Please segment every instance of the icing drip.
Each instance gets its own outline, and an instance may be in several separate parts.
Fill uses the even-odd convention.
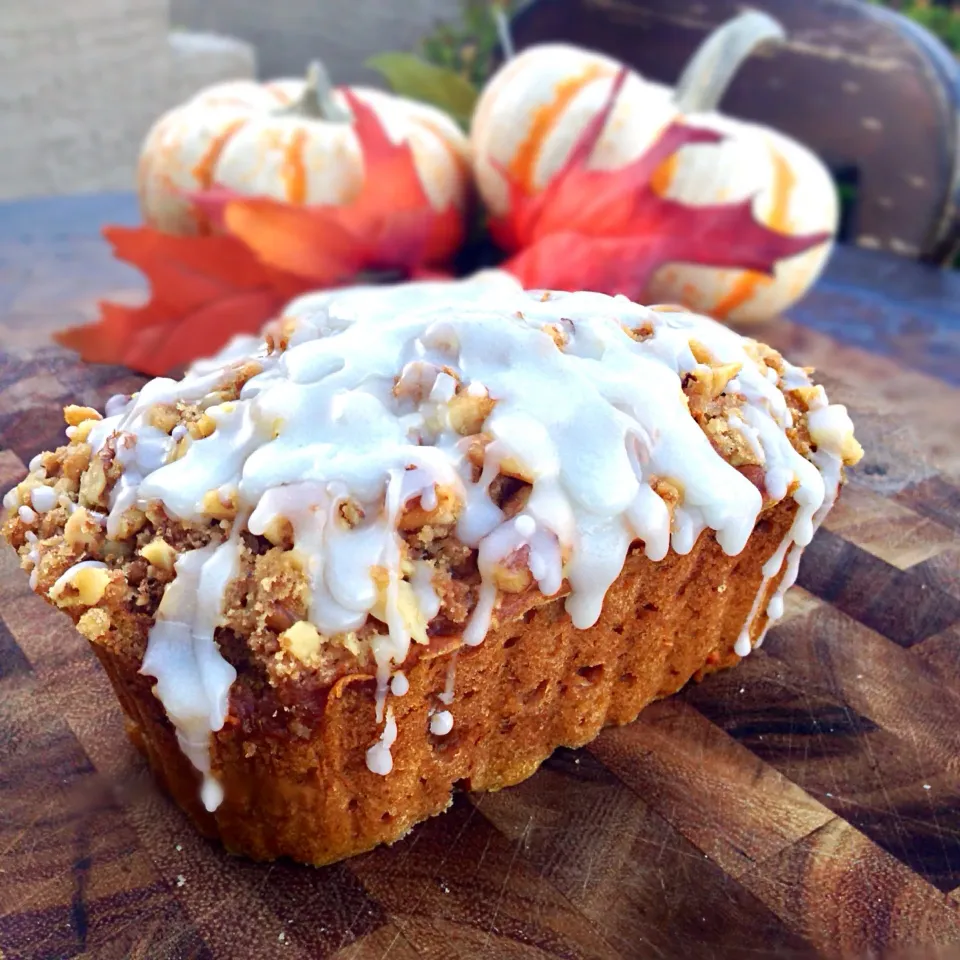
[[[450,656],[447,668],[444,691],[437,697],[441,702],[447,705],[453,704],[455,690],[456,667],[459,651],[454,650]]]
[[[828,405],[824,391],[817,387],[817,394],[808,411],[808,430],[820,446],[809,461],[797,455],[793,465],[803,472],[794,497],[800,508],[784,540],[762,569],[763,579],[749,615],[735,643],[734,652],[741,657],[750,654],[752,628],[770,583],[780,572],[786,559],[786,569],[766,608],[767,621],[755,644],[761,646],[768,632],[783,616],[785,594],[796,581],[803,549],[808,544],[836,501],[841,483],[843,458],[847,444],[852,442],[853,426],[843,405]],[[802,370],[785,363],[784,383],[799,385],[810,382]],[[811,493],[811,487],[821,491],[819,497]]]
[[[201,798],[207,810],[215,810],[222,800],[222,788],[211,773],[210,734],[222,728],[227,712],[229,691],[237,672],[220,654],[214,639],[214,631],[219,624],[225,588],[237,574],[238,546],[236,539],[232,539],[183,554],[175,565],[177,577],[167,586],[156,617],[140,673],[156,678],[155,692],[175,727],[181,748],[203,777]],[[234,527],[239,536],[240,524]]]
[[[447,709],[436,713],[431,717],[429,727],[431,733],[437,736],[445,736],[450,733],[454,725],[454,720],[452,715]]]
[[[366,755],[366,765],[371,772],[384,776],[391,772],[393,765],[391,749],[397,737],[397,727],[392,708],[387,708],[386,715],[386,720],[382,734],[375,744],[368,749]]]
[[[692,551],[701,533],[710,529],[727,555],[743,550],[764,503],[756,485],[718,454],[690,412],[682,378],[704,368],[703,358],[737,367],[726,388],[743,399],[726,423],[741,434],[761,463],[770,499],[795,498],[798,512],[789,534],[764,569],[764,583],[736,650],[749,652],[751,627],[771,578],[788,562],[786,582],[836,492],[849,417],[818,394],[810,430],[822,436],[813,463],[796,452],[785,435],[793,420],[776,377],[748,351],[749,342],[708,318],[656,311],[601,294],[525,292],[496,270],[468,281],[353,288],[301,297],[280,318],[286,349],[273,352],[238,339],[219,357],[196,365],[180,383],[159,377],[132,397],[114,397],[87,437],[95,451],[111,440],[124,470],[111,495],[107,532],[116,533],[127,510],[158,500],[175,519],[208,523],[212,504],[231,503],[237,511],[228,539],[181,555],[160,605],[143,666],[177,731],[182,748],[204,777],[203,803],[215,809],[222,793],[210,767],[210,735],[224,724],[234,670],[221,656],[214,638],[228,585],[238,572],[241,531],[264,536],[286,523],[308,585],[308,618],[320,635],[333,638],[375,623],[376,713],[383,732],[367,753],[368,768],[385,776],[398,728],[387,698],[409,690],[401,668],[413,645],[428,643],[427,626],[440,610],[431,561],[406,561],[402,521],[413,511],[455,522],[458,539],[478,552],[480,591],[462,638],[468,646],[481,643],[496,617],[501,576],[522,567],[547,597],[569,584],[566,608],[577,628],[592,626],[633,542],[640,540],[650,560]],[[150,424],[151,409],[179,403],[196,403],[213,426],[197,439],[178,426],[170,436]],[[491,497],[491,484],[502,473],[528,484],[526,501],[509,519]],[[259,368],[232,402],[217,392],[251,359]],[[439,710],[429,722],[438,737],[453,729],[450,710]],[[452,653],[441,703],[452,704],[456,653]],[[805,372],[787,366],[783,382],[811,389]],[[678,501],[669,505],[658,491],[662,480],[678,491]],[[770,616],[783,607],[780,590],[767,603]]]
[[[50,512],[58,503],[58,496],[56,492],[52,487],[44,486],[40,486],[32,489],[30,494],[32,507],[36,512],[41,513]]]

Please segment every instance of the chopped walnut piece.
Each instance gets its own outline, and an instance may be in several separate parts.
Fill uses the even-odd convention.
[[[79,489],[79,501],[81,505],[96,508],[107,508],[106,491],[106,478],[104,462],[102,456],[95,456],[90,459],[88,467],[81,477]]]
[[[504,457],[499,461],[498,466],[499,471],[502,475],[520,480],[526,483],[532,484],[535,478],[529,469],[515,457]]]
[[[275,631],[279,634],[289,629],[296,621],[296,617],[288,608],[281,604],[274,602],[272,608],[265,616],[265,625],[271,630]]]
[[[68,428],[69,438],[71,442],[78,443],[86,442],[93,427],[97,421],[91,418],[83,421],[78,426]]]
[[[649,321],[645,321],[636,327],[631,327],[625,324],[621,325],[625,333],[632,339],[638,342],[642,342],[650,338],[654,333],[653,324]]]
[[[752,339],[744,339],[743,348],[747,355],[762,369],[766,367],[771,368],[781,377],[784,371],[784,362],[781,354],[766,344]]]
[[[397,609],[407,630],[414,641],[421,644],[428,643],[425,620],[421,612],[412,586],[407,580],[398,580],[397,585]],[[372,574],[377,590],[377,598],[370,612],[371,616],[383,623],[387,623],[387,600],[389,584],[389,573],[384,567],[373,567]]]
[[[116,524],[115,539],[122,540],[132,539],[146,524],[147,520],[145,513],[136,507],[127,509],[119,518]]]
[[[111,627],[111,615],[106,609],[95,607],[88,610],[80,617],[77,623],[77,628],[81,635],[93,643],[100,640],[107,635]]]
[[[178,551],[162,538],[157,537],[142,547],[139,552],[142,557],[155,567],[166,572],[173,570]]]
[[[74,597],[67,594],[68,587],[72,587],[76,595],[75,599],[83,606],[94,606],[101,600],[111,579],[109,571],[102,567],[84,567],[75,571],[68,581],[55,590],[51,588],[49,595],[51,600],[60,607],[73,605]]]
[[[863,448],[854,436],[853,427],[843,405],[832,405],[811,410],[807,415],[805,422],[812,440],[818,447],[822,447],[839,456],[845,465],[855,465],[864,455]]]
[[[205,438],[209,436],[214,432],[216,425],[212,417],[208,413],[203,413],[196,419],[187,424],[187,428],[188,432],[193,439],[197,440]]]
[[[338,515],[345,526],[349,529],[356,527],[365,517],[365,513],[361,505],[351,498],[346,498],[340,504],[338,508]]]
[[[525,545],[513,551],[493,566],[492,578],[498,589],[506,593],[518,593],[528,588],[533,582],[533,578],[528,566],[529,560],[529,546]]]
[[[708,349],[701,343],[694,339],[689,340],[690,349],[697,363],[709,366],[714,362],[712,355]]]
[[[167,462],[172,463],[182,458],[186,453],[192,442],[189,436],[183,436],[175,445],[173,449],[168,456]]]
[[[91,551],[103,538],[103,527],[93,519],[85,508],[79,507],[68,518],[64,527],[64,537],[68,545],[76,552]]]
[[[524,510],[530,497],[532,490],[532,486],[528,484],[524,483],[516,490],[509,494],[501,505],[500,505],[506,519],[512,518]]]
[[[491,397],[474,395],[466,391],[461,391],[452,398],[447,406],[450,423],[453,429],[463,436],[472,436],[480,433],[483,424],[494,408],[495,402]]]
[[[841,459],[845,466],[853,466],[860,462],[863,457],[865,452],[862,446],[851,432],[844,440],[841,452]]]
[[[482,469],[485,459],[485,452],[486,448],[492,441],[492,437],[486,434],[481,434],[471,438],[466,448],[466,458],[475,468]]]
[[[739,363],[705,365],[700,364],[684,378],[684,391],[689,399],[696,398],[698,402],[702,404],[717,397],[724,392],[730,381],[738,375],[742,367]]]
[[[223,492],[216,490],[210,490],[204,495],[201,505],[202,512],[207,515],[219,520],[232,520],[236,516],[238,505],[236,491]]]
[[[296,328],[296,322],[292,317],[281,316],[264,327],[265,343],[270,353],[281,352],[285,351]]]
[[[665,304],[659,304],[651,305],[647,308],[653,311],[663,313],[689,313],[689,309],[682,305],[667,303]]]
[[[653,477],[649,481],[654,492],[666,503],[672,517],[674,509],[679,505],[682,498],[682,492],[679,486],[674,482],[668,479]]]
[[[436,486],[434,490],[436,505],[433,509],[427,510],[422,503],[422,498],[417,498],[409,502],[405,507],[398,521],[398,528],[402,531],[408,531],[415,530],[430,524],[450,524],[455,523],[463,507],[454,489]]]
[[[819,406],[826,406],[827,402],[826,393],[821,386],[806,385],[795,388],[788,392],[798,400],[803,410],[806,411]]]
[[[78,426],[85,421],[89,420],[98,421],[102,419],[102,415],[92,407],[71,404],[64,407],[63,411],[64,419],[68,426]]]
[[[756,451],[744,434],[739,430],[731,426],[726,418],[719,416],[704,420],[702,428],[716,451],[732,466],[753,465],[762,463]]]
[[[711,366],[710,393],[711,398],[717,397],[724,391],[731,380],[738,376],[742,368],[742,364],[738,363],[729,363]]]
[[[400,373],[395,379],[392,394],[399,399],[406,399],[419,403],[432,394],[439,382],[443,384],[443,389],[448,390],[452,397],[460,382],[460,375],[449,365],[439,365],[423,360],[414,360],[405,364]],[[442,374],[449,380],[440,381]]]
[[[558,349],[564,349],[569,341],[569,335],[560,323],[550,323],[543,326],[543,330],[554,342]]]
[[[319,633],[314,625],[308,621],[301,620],[296,622],[279,636],[280,647],[288,652],[297,659],[304,663],[309,663],[317,657],[325,640]]]
[[[85,442],[70,443],[65,449],[60,467],[61,478],[67,481],[72,492],[78,490],[82,475],[90,463],[92,452],[90,445]]]
[[[147,412],[146,417],[147,424],[156,428],[169,435],[179,422],[179,416],[175,406],[170,404],[158,404],[153,405]]]
[[[251,359],[240,363],[233,371],[232,379],[228,387],[225,388],[225,393],[228,399],[237,399],[244,385],[252,378],[262,372],[263,368],[261,362]]]
[[[275,546],[287,549],[292,548],[294,539],[294,531],[291,523],[287,518],[280,516],[275,516],[269,522],[264,530],[263,535],[269,542]]]

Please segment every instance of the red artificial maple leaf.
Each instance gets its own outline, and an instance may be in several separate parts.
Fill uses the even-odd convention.
[[[365,158],[364,188],[352,203],[342,206],[296,206],[262,197],[248,197],[219,188],[192,197],[220,232],[204,236],[175,236],[150,228],[105,227],[103,231],[117,258],[135,265],[149,281],[152,295],[146,304],[136,307],[103,301],[98,322],[57,333],[56,341],[79,352],[85,361],[123,364],[155,377],[218,351],[234,334],[258,332],[290,299],[309,290],[344,285],[380,270],[417,278],[444,276],[435,266],[454,251],[462,238],[463,224],[459,210],[435,211],[425,194],[408,145],[390,142],[373,110],[345,90],[355,120],[354,127]]]
[[[527,288],[588,289],[611,294],[621,293],[640,301],[656,269],[669,262],[687,262],[717,267],[747,269],[771,275],[777,260],[801,253],[829,238],[829,232],[788,237],[755,221],[750,198],[737,203],[690,206],[658,195],[651,184],[656,169],[685,144],[722,141],[723,134],[674,122],[667,125],[655,143],[635,161],[616,171],[590,170],[585,166],[604,128],[628,72],[623,67],[602,110],[587,124],[565,163],[541,193],[531,195],[503,168],[499,168],[509,187],[510,215],[490,222],[491,235],[502,248],[515,253],[502,267],[515,275]]]

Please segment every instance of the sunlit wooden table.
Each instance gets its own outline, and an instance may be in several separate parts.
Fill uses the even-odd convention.
[[[232,859],[196,836],[177,810],[155,789],[143,761],[125,739],[120,711],[96,661],[65,619],[30,594],[10,550],[0,552],[0,958],[18,958],[365,958],[742,957],[871,956],[896,945],[915,945],[917,958],[960,937],[960,278],[857,250],[840,250],[819,287],[789,316],[764,327],[762,335],[798,362],[815,365],[833,400],[848,403],[868,454],[807,554],[784,621],[743,665],[648,709],[634,725],[607,732],[583,752],[560,751],[528,782],[495,795],[460,795],[449,813],[419,827],[401,843],[328,869],[256,865]],[[59,441],[63,400],[95,403],[138,382],[127,370],[86,367],[48,342],[51,331],[94,317],[96,299],[140,296],[138,275],[112,260],[97,231],[104,222],[137,222],[131,196],[104,196],[0,204],[0,488],[16,481],[32,454]]]

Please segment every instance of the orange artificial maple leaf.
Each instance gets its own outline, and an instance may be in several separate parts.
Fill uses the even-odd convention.
[[[174,236],[149,227],[106,227],[103,231],[117,258],[136,266],[150,282],[151,298],[139,308],[102,301],[99,321],[58,333],[55,338],[90,362],[123,364],[152,376],[162,375],[219,350],[236,333],[256,333],[293,298],[309,290],[341,286],[382,270],[414,278],[443,276],[436,268],[462,240],[463,224],[459,210],[434,211],[422,187],[409,145],[390,142],[374,111],[344,90],[355,119],[354,127],[365,158],[364,186],[356,200],[346,206],[296,206],[262,197],[248,197],[218,188],[192,197],[220,232],[202,236]]]
[[[132,228],[109,226],[102,230],[117,258],[135,265],[149,281],[152,293],[149,302],[138,307],[106,302],[100,303],[100,319],[92,324],[71,328],[55,335],[57,342],[76,351],[88,362],[122,364],[155,377],[217,351],[236,333],[256,333],[290,299],[314,286],[309,280],[285,274],[262,263],[242,242],[231,236],[175,236],[147,227]]]
[[[354,130],[363,149],[365,175],[361,192],[352,203],[341,206],[295,206],[266,197],[250,197],[220,188],[194,194],[193,199],[212,221],[245,243],[265,263],[284,271],[310,277],[320,286],[333,286],[348,282],[362,270],[398,270],[411,277],[424,267],[445,262],[459,246],[464,236],[463,217],[455,205],[439,212],[430,204],[407,144],[392,142],[373,109],[345,88],[342,92],[354,117]]]
[[[616,78],[605,106],[586,126],[565,163],[541,193],[531,195],[502,167],[510,193],[510,215],[490,221],[490,231],[497,244],[515,254],[502,265],[528,288],[591,290],[642,300],[647,285],[658,268],[669,262],[687,262],[722,268],[741,268],[771,275],[778,260],[801,253],[831,237],[829,233],[790,236],[771,230],[754,219],[751,198],[737,203],[690,206],[658,195],[652,187],[653,174],[669,157],[686,144],[719,142],[723,134],[678,123],[668,124],[654,144],[635,161],[617,170],[591,170],[585,166],[600,136],[628,73],[624,67]]]

